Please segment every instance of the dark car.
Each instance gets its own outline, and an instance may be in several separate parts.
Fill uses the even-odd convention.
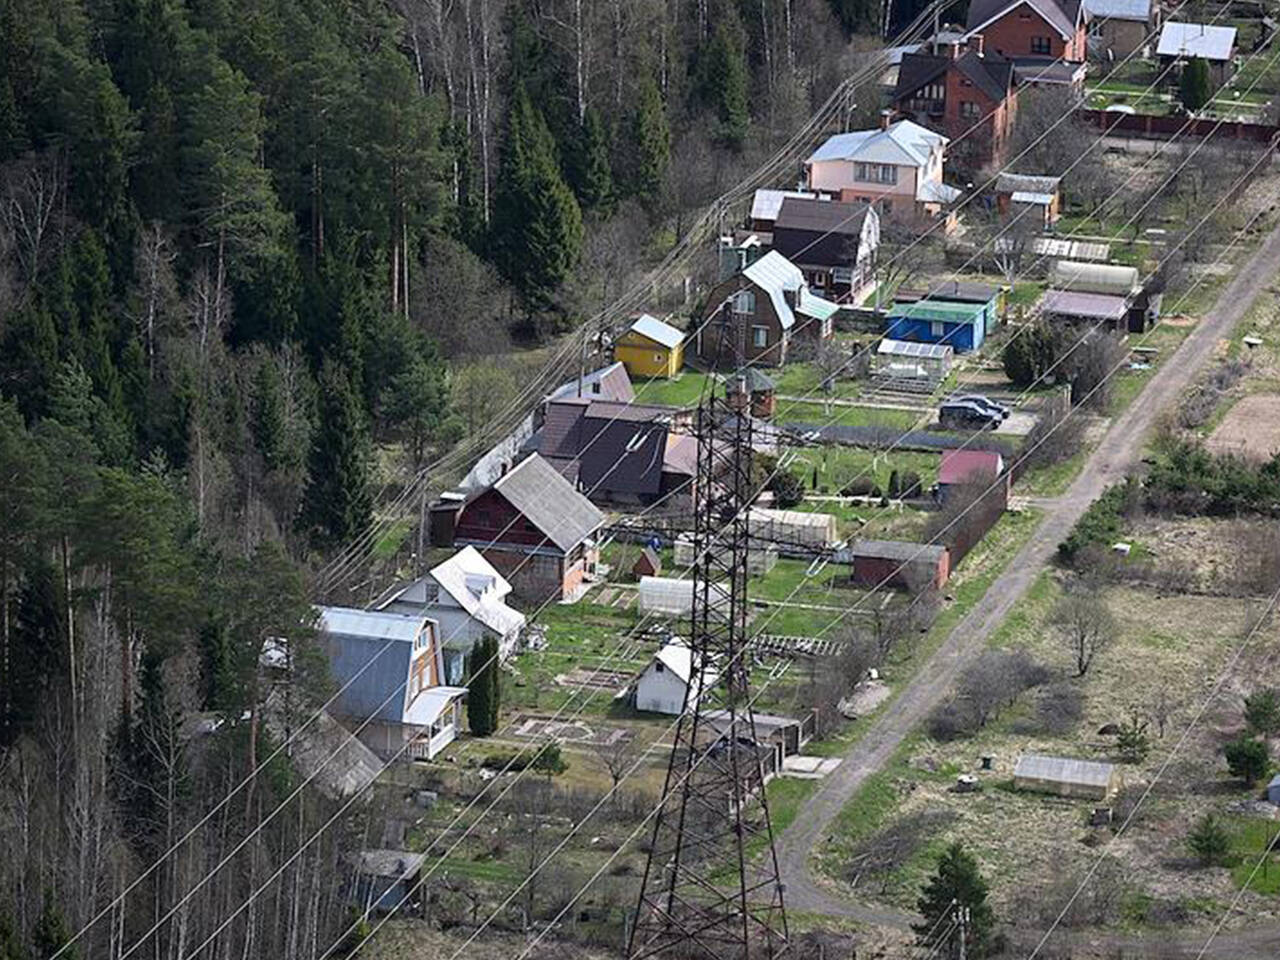
[[[999,415],[983,405],[964,401],[946,401],[939,407],[939,423],[945,428],[978,430],[993,429],[999,425],[1002,419]]]
[[[1007,419],[1010,414],[1010,408],[1004,405],[992,400],[984,395],[962,395],[949,398],[948,403],[969,403],[976,404],[985,408],[1002,420]]]

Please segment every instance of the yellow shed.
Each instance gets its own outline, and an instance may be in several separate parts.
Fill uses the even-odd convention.
[[[614,359],[624,364],[629,374],[634,377],[673,377],[682,369],[684,334],[676,328],[648,314],[642,314],[616,342],[614,350]]]

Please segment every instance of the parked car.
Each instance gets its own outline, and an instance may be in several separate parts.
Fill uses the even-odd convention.
[[[949,398],[948,402],[973,403],[986,408],[1002,420],[1007,419],[1011,412],[1010,408],[983,395],[961,395]]]
[[[971,402],[959,401],[947,401],[939,406],[939,423],[946,428],[981,430],[997,428],[1002,419],[998,413],[983,405]]]

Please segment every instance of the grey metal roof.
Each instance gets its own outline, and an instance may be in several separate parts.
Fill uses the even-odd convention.
[[[851,555],[856,558],[882,559],[901,562],[916,561],[936,563],[946,553],[946,548],[939,545],[900,541],[866,540],[857,540],[852,544]]]
[[[416,615],[341,607],[323,606],[318,608],[318,629],[328,634],[413,643],[422,629],[426,618],[422,615]]]
[[[1064,316],[1117,321],[1124,317],[1128,308],[1128,301],[1124,297],[1102,294],[1056,290],[1047,290],[1042,300],[1041,308],[1044,313]]]
[[[1113,764],[1108,763],[1032,754],[1026,754],[1019,758],[1014,773],[1015,778],[1025,777],[1031,779],[1104,788],[1109,786],[1115,769]]]
[[[629,402],[636,397],[624,364],[620,362],[616,362],[586,374],[582,381],[583,395],[601,399]],[[562,384],[549,394],[546,399],[560,399],[577,395],[579,383],[575,379]]]
[[[799,291],[805,283],[802,271],[777,251],[771,251],[743,270],[743,275],[768,295],[783,329],[791,329],[795,323],[793,311],[785,295],[787,291]]]
[[[630,327],[631,332],[635,332],[665,347],[674,348],[680,345],[684,339],[684,335],[682,331],[648,314],[641,314]]]
[[[1152,0],[1085,0],[1085,6],[1091,17],[1095,19],[1130,20],[1145,23],[1149,21],[1152,5]]]
[[[1043,85],[1053,84],[1072,85],[1082,82],[1087,71],[1087,64],[1083,62],[1060,61],[1041,56],[1012,57],[1015,79],[1018,84]]]
[[[494,484],[494,489],[501,493],[525,518],[545,534],[556,547],[566,552],[572,549],[596,531],[604,522],[604,515],[536,452],[517,465]]]
[[[908,164],[919,166],[927,163],[931,150],[940,144],[946,146],[947,138],[909,120],[900,120],[883,129],[878,128],[849,132],[832,136],[808,158],[807,163],[831,160],[859,160],[873,162]]]
[[[1208,60],[1223,61],[1230,59],[1236,43],[1237,28],[1184,22],[1168,21],[1163,26],[1157,49],[1157,56],[1184,57],[1197,57]]]
[[[997,177],[995,188],[997,193],[1010,193],[1022,191],[1038,193],[1053,193],[1057,191],[1062,177],[1005,173],[1000,173]]]

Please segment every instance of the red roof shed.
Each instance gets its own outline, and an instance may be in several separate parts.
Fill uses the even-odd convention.
[[[941,486],[983,482],[989,483],[997,478],[1004,470],[1003,457],[997,452],[992,451],[955,449],[943,452],[939,469],[938,481]]]

